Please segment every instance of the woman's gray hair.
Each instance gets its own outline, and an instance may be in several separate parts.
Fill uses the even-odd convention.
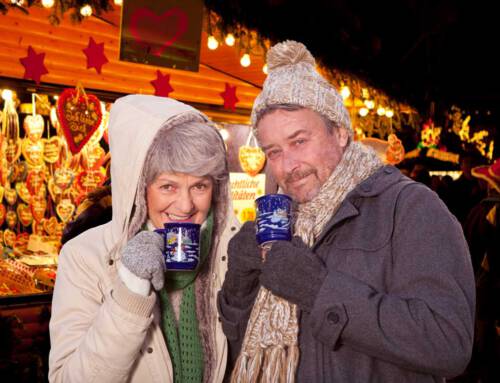
[[[198,115],[189,114],[180,116],[166,122],[156,135],[147,153],[138,186],[134,209],[129,227],[128,235],[129,239],[136,234],[147,221],[147,213],[146,190],[148,186],[152,184],[159,175],[165,172],[174,173],[184,173],[199,177],[209,176],[214,184],[212,199],[212,209],[216,226],[221,228],[225,217],[229,197],[228,192],[229,176],[225,144],[218,130],[212,123],[205,121]]]

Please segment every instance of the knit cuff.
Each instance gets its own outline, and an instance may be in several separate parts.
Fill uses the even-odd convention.
[[[113,288],[112,293],[113,298],[117,304],[127,311],[142,317],[149,317],[151,314],[153,309],[156,302],[156,295],[153,291],[147,297],[134,293],[128,289],[126,285],[118,278],[116,278]]]

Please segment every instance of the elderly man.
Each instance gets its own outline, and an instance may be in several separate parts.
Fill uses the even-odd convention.
[[[372,150],[355,141],[348,113],[337,91],[315,71],[315,60],[301,43],[286,41],[271,48],[267,57],[269,72],[262,91],[255,102],[252,114],[253,126],[270,168],[282,191],[291,197],[296,205],[293,240],[275,242],[263,261],[256,241],[254,223],[247,223],[229,244],[229,269],[218,299],[220,318],[229,341],[232,360],[238,357],[231,381],[343,382],[437,382],[458,374],[466,367],[472,348],[474,312],[474,280],[467,248],[460,225],[437,196],[426,187],[402,175],[395,167],[383,165]]]

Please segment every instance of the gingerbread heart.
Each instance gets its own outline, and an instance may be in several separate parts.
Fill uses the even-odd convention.
[[[17,182],[15,186],[15,190],[16,190],[19,197],[26,203],[30,203],[31,197],[31,195],[29,191],[25,182]]]
[[[43,219],[39,222],[38,222],[34,220],[32,221],[32,225],[33,233],[39,235],[43,235],[44,233],[44,227],[43,223],[45,222],[45,219]]]
[[[12,229],[16,226],[17,222],[17,215],[15,211],[11,210],[9,210],[6,214],[6,220],[8,227]]]
[[[56,217],[53,216],[48,219],[44,219],[43,222],[43,228],[48,235],[54,235],[57,229],[58,222]]]
[[[265,163],[265,155],[263,151],[259,147],[245,146],[241,146],[239,149],[239,161],[241,166],[245,173],[246,173],[253,177],[259,173],[263,167]]]
[[[66,223],[70,221],[76,208],[74,204],[72,203],[70,199],[63,199],[57,204],[56,208],[56,212],[59,217],[63,223]]]
[[[7,188],[6,188],[4,192],[5,199],[10,206],[11,204],[11,206],[15,204],[17,200],[17,194],[15,189]]]
[[[27,163],[24,161],[18,161],[13,166],[16,170],[15,169],[16,175],[16,179],[14,179],[10,182],[15,182],[16,180],[20,182],[22,182],[26,179],[27,175],[28,169]]]
[[[0,204],[3,199],[4,195],[5,188],[4,187],[4,186],[0,185]]]
[[[49,139],[43,139],[44,147],[43,157],[46,162],[49,163],[55,163],[58,161],[60,152],[61,144],[61,140],[58,136],[54,136]]]
[[[78,153],[88,141],[100,125],[102,117],[102,112],[100,102],[96,96],[90,94],[84,95],[82,91],[75,89],[65,89],[58,98],[57,109],[58,118],[67,142],[72,153]]]
[[[55,169],[53,180],[54,178],[54,183],[59,189],[64,191],[65,190],[69,188],[72,184],[74,179],[74,171],[68,168],[60,168],[56,170]]]
[[[78,176],[76,183],[79,190],[84,193],[87,193],[93,190],[97,187],[101,185],[105,180],[105,175],[98,170],[89,170],[81,172]]]
[[[44,120],[41,115],[37,114],[38,115],[28,115],[24,120],[23,125],[27,136],[30,140],[34,142],[38,140],[42,137],[44,130]]]
[[[29,139],[23,139],[22,146],[22,153],[25,159],[29,166],[33,167],[37,167],[43,165],[44,159],[44,142],[41,140],[34,142]]]
[[[16,240],[16,234],[13,230],[9,229],[6,229],[4,232],[4,241],[5,245],[11,248],[13,248]]]
[[[14,244],[14,249],[18,250],[19,252],[23,252],[27,250],[27,247],[29,239],[29,234],[25,232],[26,233],[21,233],[17,235]]]
[[[29,191],[31,195],[37,195],[45,181],[45,172],[39,169],[34,169],[29,172],[26,180],[26,184]]]
[[[93,169],[98,162],[105,156],[105,152],[103,148],[98,145],[91,146],[87,145],[83,157],[83,167],[86,169]]]
[[[44,217],[47,206],[47,203],[46,198],[40,195],[36,195],[32,197],[30,205],[31,210],[33,217],[34,221],[40,222]]]
[[[55,229],[54,236],[56,236],[60,241],[60,239],[62,236],[65,225],[65,223],[61,223],[63,222],[57,224]]]
[[[23,226],[28,226],[32,223],[33,219],[32,213],[30,208],[27,204],[21,203],[17,205],[17,213],[19,220]]]
[[[57,200],[62,193],[62,190],[55,185],[54,180],[53,178],[50,178],[47,184],[47,186],[50,196],[53,201],[57,201]]]
[[[5,221],[6,215],[6,209],[4,205],[2,204],[0,204],[0,227],[2,226]]]
[[[20,157],[21,153],[21,141],[18,139],[16,140],[8,138],[5,151],[5,157],[8,163],[11,164],[15,162]]]

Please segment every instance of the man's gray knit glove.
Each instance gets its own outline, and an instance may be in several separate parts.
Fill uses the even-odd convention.
[[[164,240],[161,235],[152,231],[142,231],[135,236],[128,242],[123,251],[121,260],[123,265],[132,273],[142,279],[150,280],[155,290],[162,290],[164,283],[164,275],[166,270],[166,266],[163,254],[164,244]]]
[[[327,273],[327,270],[320,259],[305,245],[299,237],[294,237],[291,242],[285,241],[277,241],[273,243],[271,248],[267,254],[266,260],[262,267],[262,272],[260,276],[260,283],[274,294],[298,305],[302,310],[311,311],[316,297]]]

